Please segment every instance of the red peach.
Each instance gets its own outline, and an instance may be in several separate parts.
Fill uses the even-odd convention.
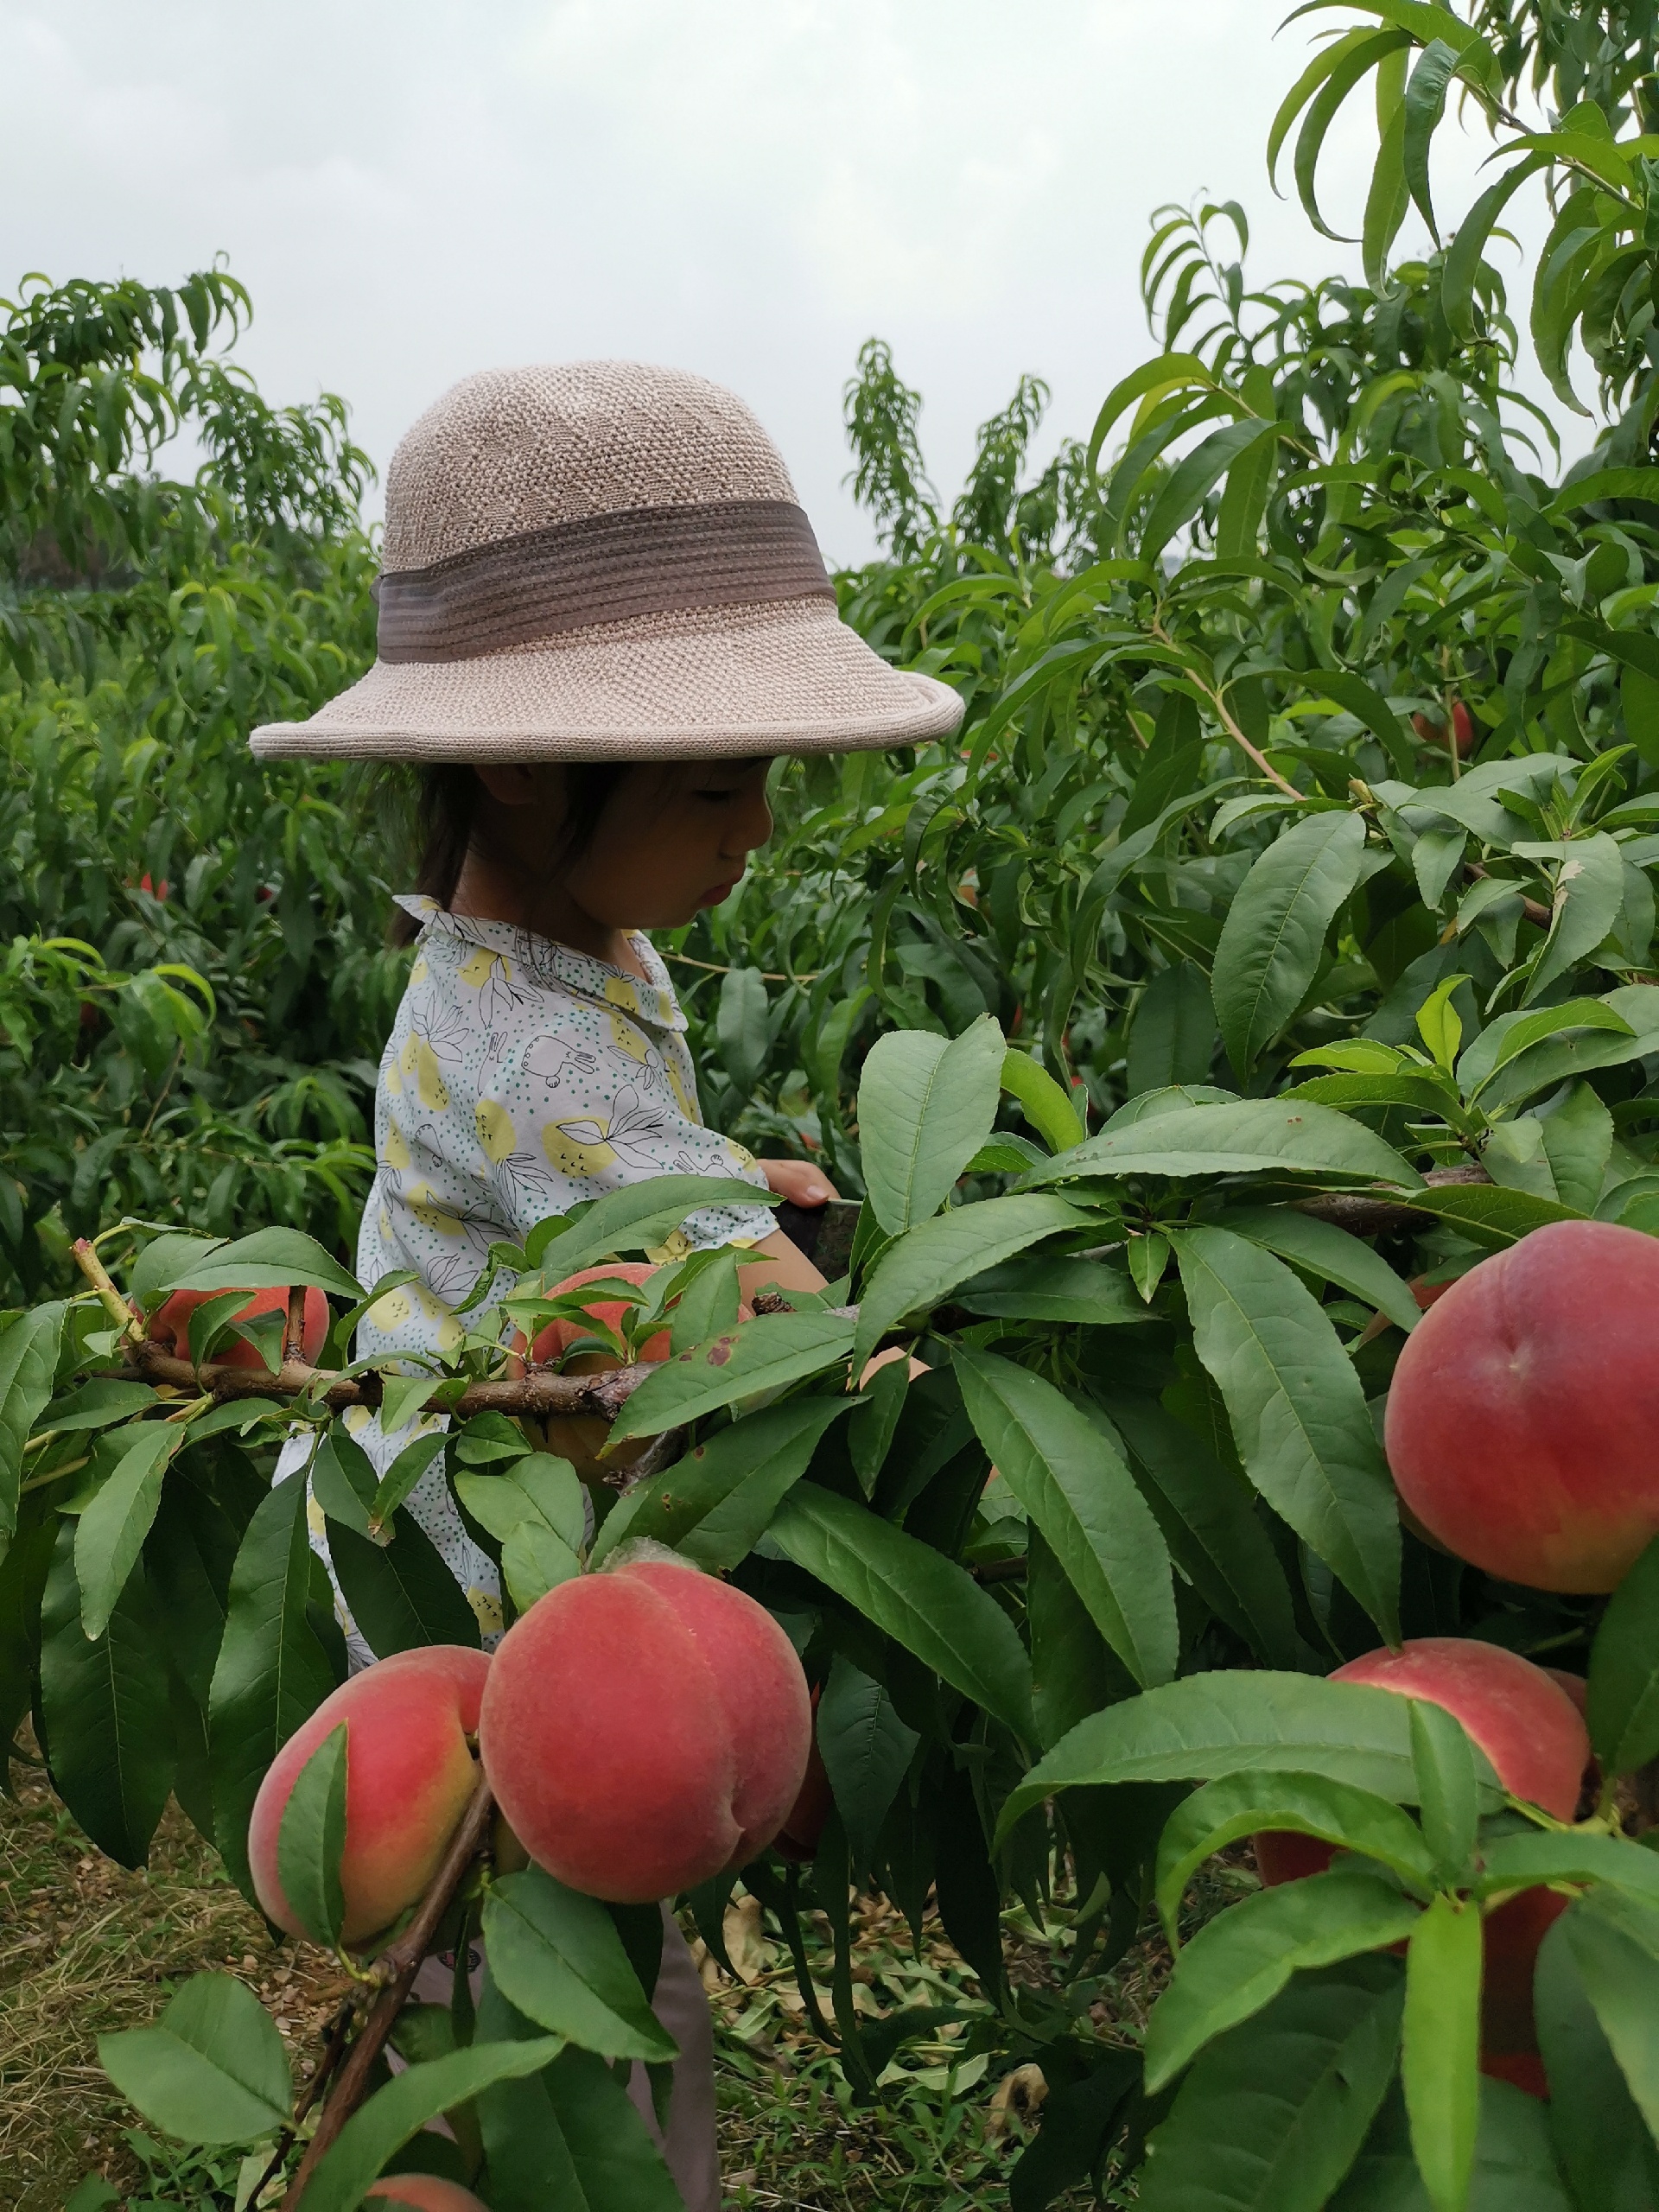
[[[179,1291],[168,1297],[150,1319],[148,1332],[152,1341],[169,1345],[177,1357],[190,1357],[188,1331],[191,1316],[208,1298],[219,1296],[219,1293]],[[331,1324],[327,1300],[321,1289],[308,1287],[304,1294],[302,1355],[307,1364],[315,1364],[322,1350]],[[240,1322],[267,1313],[287,1313],[290,1294],[289,1287],[277,1286],[249,1293],[247,1303],[235,1312],[233,1319]],[[215,1364],[261,1370],[266,1364],[254,1345],[245,1339],[231,1335],[217,1349],[212,1357]]]
[[[477,1769],[467,1738],[475,1736],[491,1660],[480,1649],[437,1644],[395,1654],[362,1671],[335,1690],[284,1744],[260,1785],[249,1830],[249,1856],[257,1897],[269,1918],[294,1935],[304,1933],[283,1895],[276,1871],[281,1818],[295,1780],[317,1746],[343,1722],[346,1726],[346,1834],[340,1869],[345,1906],[342,1941],[357,1945],[388,1927],[427,1887],[475,1789]]]
[[[1486,1755],[1504,1789],[1566,1821],[1574,1817],[1590,1748],[1585,1724],[1571,1696],[1541,1669],[1516,1654],[1473,1639],[1427,1638],[1408,1642],[1398,1653],[1379,1650],[1338,1668],[1331,1679],[1364,1683],[1440,1706],[1456,1717]],[[1503,2060],[1503,2076],[1528,2088],[1510,2061],[1536,2056],[1531,1985],[1539,1945],[1569,1900],[1543,1887],[1517,1892],[1487,1914],[1483,1929],[1482,2056]],[[1259,1871],[1268,1885],[1321,1872],[1332,1862],[1332,1847],[1310,1837],[1267,1831],[1255,1839]]]
[[[1416,1519],[1455,1554],[1502,1580],[1563,1592],[1605,1592],[1617,1586],[1659,1526],[1659,1239],[1624,1227],[1587,1220],[1549,1224],[1454,1281],[1408,1338],[1395,1368],[1387,1408],[1385,1448],[1400,1495]]]
[[[410,2212],[489,2212],[479,2198],[463,2186],[446,2178],[413,2173],[404,2173],[382,2177],[368,2185],[364,2196],[396,2206],[410,2208]]]
[[[532,1859],[572,1888],[614,1903],[645,1903],[690,1888],[753,1858],[772,1840],[801,1789],[810,1741],[810,1701],[795,1649],[767,1611],[741,1591],[672,1559],[645,1559],[563,1582],[536,1603],[506,1634],[493,1661],[480,1721],[480,1755],[504,1816]]]

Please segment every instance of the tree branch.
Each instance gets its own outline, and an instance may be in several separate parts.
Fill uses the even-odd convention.
[[[1379,1198],[1356,1193],[1326,1192],[1294,1202],[1297,1210],[1328,1222],[1352,1234],[1363,1236],[1382,1234],[1407,1235],[1436,1217],[1412,1205],[1408,1198]],[[1429,1186],[1490,1184],[1491,1179],[1481,1166],[1471,1164],[1428,1171],[1423,1180]]]

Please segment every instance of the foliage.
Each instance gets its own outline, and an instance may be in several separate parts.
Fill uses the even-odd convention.
[[[749,1140],[815,1146],[863,1204],[846,1283],[771,1317],[645,1382],[614,1438],[685,1430],[709,1448],[612,1498],[585,1564],[646,1535],[738,1580],[791,1624],[813,1681],[836,1808],[810,1878],[764,1860],[747,1877],[786,1941],[816,1901],[836,1944],[830,2036],[853,2096],[866,2099],[911,2020],[861,2016],[846,1961],[848,1878],[867,1878],[916,1924],[928,1891],[988,2006],[972,2033],[1050,2083],[1044,2126],[1011,2185],[1017,2212],[1077,2183],[1137,2177],[1140,2204],[1252,2203],[1263,2160],[1294,2163],[1299,2203],[1529,2202],[1592,2205],[1605,2145],[1643,2186],[1652,2160],[1656,1860],[1624,1828],[1624,1777],[1651,1748],[1652,1559],[1611,1606],[1497,1585],[1400,1529],[1376,1420],[1424,1274],[1443,1280],[1542,1224],[1583,1216],[1656,1229],[1659,1013],[1652,955],[1659,737],[1654,420],[1653,26],[1646,6],[1365,0],[1320,48],[1273,126],[1315,224],[1319,146],[1344,99],[1373,79],[1380,132],[1357,280],[1249,287],[1244,213],[1230,205],[1156,217],[1144,286],[1164,349],[1107,396],[1090,440],[1021,488],[1042,391],[1023,381],[947,519],[922,463],[917,400],[874,342],[848,398],[860,491],[888,532],[890,556],[841,582],[844,611],[882,652],[952,680],[969,702],[963,740],[900,764],[868,755],[779,770],[779,836],[731,898],[666,948],[687,979],[713,1119]],[[1,1338],[0,1472],[17,1481],[10,1715],[35,1699],[57,1786],[106,1850],[139,1859],[170,1785],[233,1865],[260,1770],[308,1706],[341,1663],[304,1546],[301,1485],[266,1491],[272,1444],[295,1420],[327,1431],[327,1403],[109,1393],[121,1332],[90,1293],[20,1317]],[[1323,1674],[1382,1639],[1459,1631],[1587,1669],[1605,1790],[1571,1827],[1506,1804],[1463,1732]],[[515,2011],[495,1992],[468,2047],[377,2093],[317,2201],[343,2205],[414,2110],[475,2101],[483,2146],[531,2110],[511,2069],[538,2073],[537,2146],[581,2161],[582,2113],[631,2126],[584,2051],[536,2049],[558,1942],[514,1965]],[[1244,1898],[1192,1937],[1136,2050],[1096,2032],[1088,1988],[1224,1843],[1271,1825],[1301,1826],[1349,1853],[1328,1875]],[[1544,1949],[1536,1987],[1550,2106],[1476,2073],[1479,1913],[1540,1881],[1576,1899]],[[666,1224],[605,1202],[497,1256],[517,1287],[442,1364],[438,1405],[502,1365],[501,1312],[533,1330],[570,1267],[658,1243]],[[1580,342],[1604,423],[1594,452],[1556,480],[1543,472],[1550,429],[1516,389],[1519,340],[1489,245],[1514,194],[1547,194],[1553,225],[1532,283],[1530,342],[1564,407]],[[179,1282],[225,1285],[257,1258],[355,1304],[334,1260],[302,1239],[230,1247],[114,1233],[105,1247],[145,1310]],[[1453,98],[1497,139],[1496,178],[1452,231],[1431,192],[1433,142]],[[1078,1912],[1069,1985],[1032,1988],[1006,1969],[1004,1901],[1043,1919],[1063,1897]],[[459,1422],[443,1457],[469,1500],[530,1441]],[[487,1518],[518,1605],[537,1585],[510,1506]],[[582,2173],[596,2206],[656,2171],[634,2141],[611,2185]],[[915,1345],[930,1371],[863,1370],[881,1343]],[[383,1611],[401,1638],[449,1633],[404,1601]],[[311,528],[306,558],[346,559],[335,518]],[[499,2158],[480,2184],[499,2212],[519,2201]],[[1389,264],[1414,206],[1431,251]],[[249,528],[247,560],[277,559],[276,521]],[[696,1268],[642,1291],[652,1323]],[[365,1503],[334,1484],[319,1502],[353,1526]],[[713,1947],[725,1897],[693,1900]],[[391,1548],[419,1541],[386,1496]]]

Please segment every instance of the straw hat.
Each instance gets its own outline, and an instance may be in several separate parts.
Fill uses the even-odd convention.
[[[890,747],[939,737],[957,727],[963,702],[942,682],[890,668],[837,618],[833,587],[779,454],[749,408],[724,388],[686,372],[623,362],[593,361],[486,372],[462,379],[415,423],[395,451],[388,478],[377,661],[367,675],[306,721],[256,729],[251,746],[260,756],[479,760],[632,759]]]

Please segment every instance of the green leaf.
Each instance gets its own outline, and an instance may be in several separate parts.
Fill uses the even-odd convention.
[[[1408,1334],[1422,1317],[1408,1285],[1372,1247],[1334,1225],[1288,1207],[1229,1211],[1222,1218],[1222,1226],[1315,1275],[1351,1292]]]
[[[1479,2114],[1479,2067],[1482,1923],[1478,1910],[1442,1893],[1433,1898],[1411,1933],[1408,1953],[1402,2073],[1414,2156],[1434,2212],[1466,2212],[1473,2171]]]
[[[761,972],[751,968],[732,967],[722,979],[719,994],[716,1033],[721,1060],[736,1090],[745,1098],[752,1092],[765,1065],[771,1042],[767,991]]]
[[[688,1282],[683,1274],[677,1279],[683,1285],[672,1311],[670,1350],[674,1353],[687,1351],[737,1327],[741,1305],[737,1248],[728,1246],[710,1254],[699,1253],[693,1257],[706,1262]]]
[[[1428,161],[1430,141],[1443,118],[1447,86],[1458,65],[1458,53],[1442,39],[1435,38],[1423,49],[1414,65],[1403,99],[1403,168],[1411,196],[1437,245],[1440,242],[1432,203]]]
[[[528,2041],[479,2042],[439,2058],[410,2066],[380,2088],[353,2115],[315,2171],[306,2190],[305,2212],[355,2212],[391,2156],[431,2120],[479,2095],[491,2085],[537,2073],[560,2054],[564,2045],[556,2036]]]
[[[952,1354],[967,1409],[985,1450],[1032,1520],[1039,1527],[1096,1626],[1141,1688],[1150,1688],[1173,1676],[1179,1642],[1169,1556],[1157,1523],[1108,1436],[1051,1383],[1009,1360],[958,1346]]]
[[[1411,1208],[1452,1224],[1471,1241],[1498,1250],[1548,1224],[1584,1217],[1572,1209],[1527,1191],[1492,1185],[1434,1185],[1410,1195]]]
[[[877,1039],[863,1065],[858,1095],[860,1145],[870,1206],[884,1231],[896,1237],[936,1212],[994,1125],[1007,1051],[1001,1030],[988,1015],[981,1015],[953,1043],[918,1030],[896,1031]]]
[[[190,2144],[238,2144],[267,2136],[287,2121],[293,2092],[288,2060],[276,2025],[251,1988],[229,1974],[206,1971],[191,1976],[151,2026],[104,2035],[97,2039],[99,2061],[123,2096],[162,2133]]]
[[[1630,1020],[1606,1000],[1580,997],[1529,1014],[1514,1013],[1497,1018],[1465,1049],[1457,1065],[1458,1079],[1466,1096],[1475,1100],[1491,1078],[1514,1060],[1536,1045],[1564,1033],[1600,1029],[1618,1037],[1635,1037],[1638,1033]]]
[[[40,1430],[68,1433],[93,1430],[112,1426],[160,1403],[156,1391],[144,1383],[97,1379],[82,1384],[50,1402],[37,1421]]]
[[[394,1516],[392,1541],[383,1547],[346,1526],[330,1527],[330,1554],[340,1589],[357,1628],[378,1658],[430,1644],[460,1643],[477,1649],[480,1641],[479,1623],[467,1598],[431,1540],[404,1508]]]
[[[1479,1877],[1471,1886],[1477,1897],[1485,1898],[1541,1883],[1595,1884],[1629,1896],[1638,1904],[1659,1910],[1659,1856],[1621,1836],[1575,1828],[1563,1831],[1516,1833],[1497,1837],[1482,1845]]]
[[[834,1658],[821,1695],[816,1726],[817,1739],[855,1867],[868,1867],[874,1859],[880,1829],[911,1763],[920,1738],[899,1719],[887,1689],[839,1653]]]
[[[1017,1632],[996,1601],[955,1562],[857,1503],[812,1484],[800,1484],[782,1501],[769,1531],[788,1557],[949,1682],[1028,1741],[1033,1735],[1029,1663]]]
[[[16,1529],[23,1446],[51,1400],[66,1306],[60,1300],[15,1316],[0,1332],[0,1558]]]
[[[706,1569],[721,1573],[737,1565],[767,1527],[780,1499],[804,1472],[820,1439],[833,1421],[858,1403],[854,1398],[795,1398],[747,1415],[702,1441],[683,1459],[630,1491],[605,1519],[594,1541],[589,1564],[598,1567],[620,1541],[639,1536],[680,1549]]]
[[[1026,1120],[1039,1134],[1051,1154],[1061,1152],[1083,1141],[1086,1132],[1065,1090],[1033,1056],[1015,1047],[1005,1050],[1000,1079],[1001,1086],[1017,1100]]]
[[[660,1363],[628,1402],[609,1436],[611,1446],[629,1437],[653,1435],[703,1416],[761,1391],[776,1389],[841,1364],[852,1345],[855,1325],[851,1318],[822,1308],[757,1317],[728,1334]]]
[[[378,1535],[416,1487],[423,1475],[442,1452],[448,1438],[442,1429],[416,1436],[399,1451],[378,1484],[369,1508],[369,1532]]]
[[[1479,2117],[1470,2212],[1575,2212],[1563,2187],[1552,2151],[1546,2105],[1504,2081],[1479,2081]],[[1412,2152],[1403,2100],[1396,2094],[1387,2101],[1347,2183],[1330,2200],[1329,2212],[1433,2212]],[[1597,2195],[1587,2200],[1599,2212],[1615,2212],[1611,2204]],[[1622,2208],[1620,2212],[1647,2212],[1647,2199],[1638,2207]]]
[[[1523,1005],[1531,1003],[1548,987],[1590,956],[1611,931],[1624,899],[1624,859],[1618,842],[1610,835],[1599,833],[1574,842],[1559,869],[1549,934],[1522,997]]]
[[[570,1462],[546,1452],[529,1452],[496,1473],[463,1472],[453,1477],[454,1490],[470,1515],[495,1539],[504,1541],[526,1520],[539,1522],[557,1535],[572,1551],[582,1545],[586,1527],[584,1493]]]
[[[1179,1954],[1171,1980],[1149,2016],[1145,2043],[1146,2089],[1154,2095],[1213,2037],[1250,2018],[1277,1996],[1296,1971],[1331,1965],[1363,1952],[1382,1949],[1409,1936],[1422,1909],[1376,1873],[1349,1866],[1249,1895],[1205,1924]]]
[[[1112,1392],[1106,1398],[1107,1410],[1135,1455],[1141,1483],[1177,1563],[1213,1611],[1228,1623],[1268,1667],[1295,1668],[1301,1653],[1287,1574],[1263,1527],[1251,1491],[1235,1470],[1220,1463],[1196,1434],[1154,1401]]]
[[[345,1912],[340,1863],[345,1843],[347,1774],[347,1729],[343,1722],[321,1740],[296,1777],[280,1821],[277,1842],[277,1875],[283,1896],[313,1942],[338,1947]]]
[[[1053,1234],[1084,1224],[1089,1217],[1057,1195],[1015,1193],[958,1208],[921,1224],[886,1250],[864,1287],[852,1349],[855,1367],[861,1368],[885,1334],[907,1316],[926,1313],[959,1286]]]
[[[1270,449],[1281,434],[1278,422],[1249,418],[1216,429],[1176,462],[1160,486],[1141,526],[1136,550],[1144,561],[1155,561],[1175,534],[1191,522],[1221,478],[1265,445]]]
[[[1423,1835],[1442,1880],[1454,1884],[1463,1875],[1474,1847],[1478,1817],[1477,1776],[1473,1745],[1460,1722],[1442,1707],[1413,1698],[1409,1702],[1414,1764]]]
[[[630,1183],[600,1198],[548,1244],[541,1258],[543,1281],[550,1287],[570,1275],[607,1258],[658,1247],[690,1215],[705,1206],[777,1206],[781,1198],[735,1175],[730,1176],[660,1175]]]
[[[1586,1717],[1595,1756],[1606,1776],[1627,1775],[1659,1755],[1659,1538],[1644,1549],[1610,1599],[1596,1632],[1589,1669]]]
[[[1596,1895],[1575,1906],[1565,1918],[1566,1942],[1592,2008],[1650,2134],[1659,2135],[1659,1911],[1634,1899]]]
[[[501,1573],[514,1606],[522,1614],[553,1588],[579,1575],[582,1570],[579,1554],[545,1522],[527,1516],[517,1524],[502,1544]]]
[[[1357,813],[1325,812],[1305,818],[1288,828],[1254,863],[1229,907],[1217,950],[1211,982],[1216,1012],[1229,1058],[1239,1076],[1248,1075],[1266,1047],[1300,1007],[1318,968],[1328,928],[1357,883],[1365,841],[1365,823]]]
[[[1129,1032],[1126,1082],[1129,1097],[1159,1089],[1205,1082],[1210,1073],[1217,1031],[1208,976],[1196,964],[1184,963],[1159,969],[1148,981],[1137,1004]]]
[[[1231,1844],[1263,1830],[1302,1834],[1381,1862],[1414,1890],[1425,1892],[1433,1881],[1434,1859],[1416,1824],[1394,1803],[1375,1794],[1316,1775],[1265,1773],[1245,1770],[1211,1782],[1179,1804],[1165,1826],[1157,1859],[1156,1899],[1171,1948],[1178,1948],[1178,1910],[1191,1878],[1209,1857]]]
[[[1544,1152],[1560,1202],[1586,1215],[1594,1214],[1611,1156],[1615,1132],[1611,1114],[1587,1083],[1579,1083],[1567,1097],[1538,1122]]]
[[[1263,1099],[1199,1104],[1115,1124],[1025,1179],[1026,1189],[1084,1178],[1134,1175],[1185,1176],[1273,1172],[1382,1181],[1415,1191],[1421,1180],[1398,1154],[1356,1120],[1318,1103]]]
[[[40,1694],[53,1782],[77,1821],[98,1847],[129,1868],[142,1865],[174,1781],[177,1751],[169,1706],[169,1674],[165,1632],[142,1571],[130,1577],[102,1637],[92,1644],[82,1632],[73,1560],[73,1523],[61,1524],[45,1588],[41,1613]]]
[[[1400,1540],[1393,1490],[1357,1376],[1319,1305],[1293,1274],[1272,1255],[1223,1229],[1200,1228],[1172,1233],[1194,1331],[1194,1349],[1222,1392],[1244,1469],[1269,1504],[1333,1570],[1391,1642],[1397,1637]]]
[[[1401,1802],[1414,1802],[1416,1789],[1407,1701],[1387,1691],[1303,1675],[1266,1671],[1211,1672],[1181,1679],[1084,1719],[1033,1768],[1010,1796],[1001,1819],[1004,1834],[1030,1806],[1066,1788],[1121,1782],[1205,1781],[1246,1770],[1318,1774]],[[1552,1877],[1547,1873],[1511,1878],[1511,1887]],[[1481,1776],[1484,1789],[1495,1789],[1489,1770]]]
[[[486,1897],[483,1925],[492,1974],[503,1994],[525,2016],[563,2038],[608,2057],[668,2062],[677,2056],[677,2046],[654,2015],[628,1957],[613,1919],[603,1904],[570,1890],[537,1866],[496,1880]]]
[[[370,1509],[378,1484],[375,1471],[365,1452],[337,1421],[324,1433],[311,1464],[310,1482],[314,1497],[327,1518],[367,1537],[370,1530]]]
[[[304,1476],[296,1472],[275,1485],[257,1508],[242,1537],[231,1577],[226,1626],[213,1677],[208,1709],[216,1841],[227,1869],[245,1895],[252,1895],[246,1847],[248,1825],[260,1783],[279,1749],[336,1685],[327,1659],[306,1618],[311,1577]]]
[[[75,1567],[81,1594],[81,1630],[91,1642],[101,1637],[138,1558],[158,1509],[167,1466],[185,1438],[184,1429],[168,1423],[141,1423],[105,1482],[78,1520],[75,1539]]]
[[[956,1300],[975,1313],[1016,1319],[1060,1321],[1101,1326],[1139,1322],[1147,1318],[1129,1280],[1116,1269],[1091,1261],[1038,1255],[1017,1259],[971,1279],[955,1292]]]
[[[1579,1916],[1575,1907],[1548,1931],[1539,1953],[1534,1983],[1537,2036],[1551,2091],[1549,2122],[1555,2145],[1580,2202],[1605,2212],[1649,2212],[1659,2197],[1659,2155],[1596,2018],[1573,1956],[1571,1924]]]
[[[1319,2212],[1354,2159],[1389,2084],[1398,2043],[1403,1977],[1392,1960],[1362,1957],[1320,1972],[1300,1974],[1255,2017],[1210,2045],[1196,2060],[1166,2120],[1154,2132],[1139,2181],[1139,2212]]]
[[[310,1286],[356,1303],[364,1294],[357,1280],[311,1237],[292,1228],[269,1228],[212,1248],[210,1253],[185,1266],[180,1274],[149,1287],[162,1294],[181,1289],[211,1292],[238,1288],[253,1290],[276,1287]]]

